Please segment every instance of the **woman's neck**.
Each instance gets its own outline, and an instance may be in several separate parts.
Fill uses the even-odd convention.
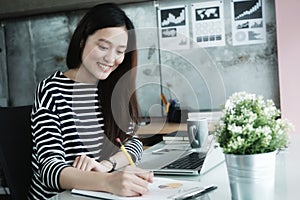
[[[65,76],[72,80],[76,82],[86,83],[95,84],[97,83],[97,80],[93,77],[91,77],[89,73],[86,73],[85,69],[79,68],[73,68],[75,69],[70,69],[65,72],[64,73]]]

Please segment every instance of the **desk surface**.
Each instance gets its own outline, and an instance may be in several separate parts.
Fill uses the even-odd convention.
[[[299,199],[300,191],[299,193],[300,177],[300,161],[299,157],[300,149],[300,134],[291,134],[291,143],[288,149],[280,152],[277,156],[276,166],[275,189],[275,200],[280,200],[284,199],[291,200],[295,200]],[[215,184],[218,186],[218,189],[206,195],[205,199],[218,200],[231,200],[230,189],[226,166],[225,162],[221,162],[221,164],[217,166],[213,169],[202,175],[196,176],[187,177],[179,176],[167,176],[175,179],[199,181],[206,185]],[[70,194],[70,191],[65,191],[51,198],[51,200],[69,200],[90,199],[94,199]],[[146,154],[153,150],[154,147],[146,150],[145,152]],[[220,149],[216,149],[213,151],[220,151]]]

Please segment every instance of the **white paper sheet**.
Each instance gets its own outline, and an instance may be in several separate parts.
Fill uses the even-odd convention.
[[[203,188],[203,184],[201,182],[193,181],[188,181],[178,180],[167,178],[165,178],[155,177],[153,183],[149,184],[149,192],[143,195],[144,196],[134,197],[122,197],[111,194],[104,192],[100,192],[84,190],[73,189],[71,192],[74,194],[82,195],[92,197],[111,199],[121,200],[125,199],[140,200],[152,200],[157,199],[161,200],[166,199],[172,199],[179,194],[189,191],[199,190]]]

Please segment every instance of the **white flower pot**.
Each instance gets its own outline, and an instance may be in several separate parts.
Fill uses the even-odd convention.
[[[245,155],[225,154],[225,157],[227,168],[230,183],[231,193],[231,199],[234,200],[260,200],[258,199],[267,200],[274,200],[275,169],[276,159],[276,151],[272,152],[259,154]]]

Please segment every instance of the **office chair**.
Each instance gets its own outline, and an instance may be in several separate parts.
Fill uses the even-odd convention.
[[[31,170],[31,155],[32,147],[30,119],[31,110],[32,106],[22,106],[20,107],[0,107],[0,164],[2,168],[5,179],[10,192],[11,199],[15,200],[19,200],[26,199],[26,196],[29,189],[29,185],[31,178],[32,171]]]

